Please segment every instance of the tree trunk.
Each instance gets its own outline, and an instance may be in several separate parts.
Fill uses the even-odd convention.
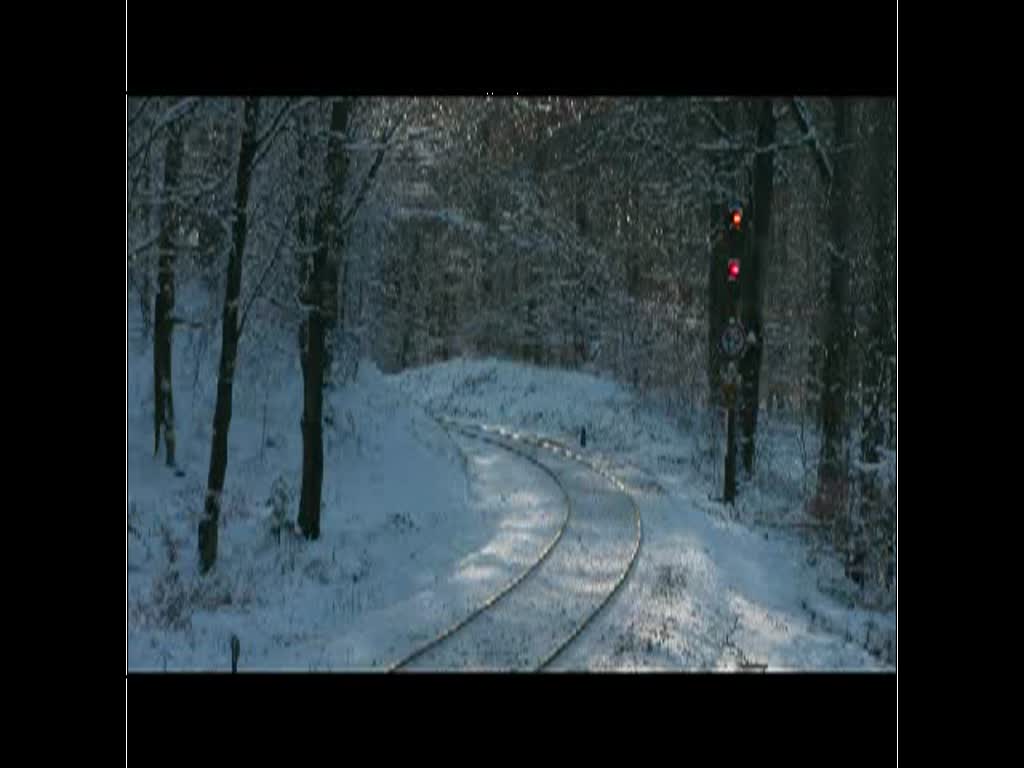
[[[890,365],[890,340],[893,328],[895,293],[890,293],[890,274],[895,270],[895,249],[893,219],[895,212],[895,101],[883,100],[878,103],[877,120],[871,149],[875,160],[873,171],[873,238],[871,263],[867,265],[870,275],[870,316],[862,382],[861,440],[860,455],[864,468],[860,477],[861,519],[876,538],[870,545],[873,563],[868,573],[887,583],[886,575],[895,552],[889,545],[895,533],[894,510],[882,510],[882,486],[876,469],[886,437],[886,413],[889,393],[887,387],[895,368]]]
[[[301,423],[303,458],[298,523],[304,535],[310,539],[319,538],[323,467],[322,428],[322,410],[324,347],[324,313],[312,308],[300,331],[300,342],[303,346],[301,354],[304,406]],[[320,261],[324,257],[318,256],[315,260]]]
[[[833,101],[835,124],[835,159],[829,208],[831,242],[829,256],[830,271],[826,313],[820,420],[822,437],[817,490],[817,509],[820,514],[830,517],[842,509],[846,498],[846,431],[845,408],[848,383],[847,376],[850,335],[848,327],[849,289],[849,268],[847,246],[849,220],[850,150],[844,146],[850,135],[850,110],[846,99],[836,97]]]
[[[894,278],[893,282],[892,294],[894,298],[891,314],[891,337],[887,362],[888,366],[888,374],[887,381],[889,405],[888,414],[888,427],[886,443],[888,449],[893,451],[897,450],[897,401],[898,397],[897,382],[897,370],[896,359],[897,355],[896,332],[896,313],[897,295]]]
[[[730,505],[734,503],[736,491],[736,452],[735,448],[736,440],[736,408],[729,407],[727,413],[725,466],[724,471],[723,501]]]
[[[155,302],[152,298],[152,276],[144,255],[140,253],[135,260],[140,276],[140,293],[139,298],[144,336],[153,336],[153,317],[151,313]],[[143,231],[148,233],[151,220],[151,207],[149,201],[151,194],[151,179],[152,175],[147,168],[142,176],[141,185],[141,193],[142,199],[140,219],[143,223]],[[158,450],[159,439],[157,436],[156,445]]]
[[[861,459],[871,465],[879,460],[879,448],[885,441],[886,386],[889,375],[890,330],[891,306],[895,299],[890,293],[889,275],[893,270],[895,259],[892,236],[892,222],[895,211],[894,187],[895,133],[890,110],[894,107],[889,101],[881,101],[878,111],[879,121],[873,139],[873,152],[876,161],[874,180],[874,225],[873,262],[871,266],[871,313],[868,344],[863,375],[864,403],[862,414]]]
[[[712,408],[723,407],[725,403],[722,393],[722,369],[724,358],[719,347],[720,339],[725,326],[726,308],[728,297],[724,277],[727,260],[730,255],[727,238],[726,223],[728,206],[733,201],[723,196],[722,187],[733,188],[734,159],[723,155],[712,158],[710,166],[710,190],[707,201],[711,230],[711,249],[708,267],[708,356],[707,360],[708,368],[709,404]],[[730,104],[720,108],[716,105],[708,106],[721,127],[731,138],[736,126],[736,115],[734,105]],[[733,190],[733,197],[738,197]]]
[[[328,146],[328,195],[333,215],[328,221],[330,242],[322,269],[322,280],[320,304],[323,314],[321,321],[323,325],[323,377],[325,382],[331,382],[333,357],[333,346],[331,342],[341,330],[342,320],[340,313],[341,302],[339,292],[344,293],[344,264],[339,241],[342,234],[338,221],[342,215],[339,206],[347,172],[348,155],[342,147],[354,99],[349,98],[333,103],[331,119],[332,133]]]
[[[764,346],[763,315],[763,279],[771,245],[774,159],[774,151],[765,151],[775,143],[775,122],[772,99],[764,99],[760,107],[758,121],[757,154],[754,167],[753,212],[754,242],[748,258],[749,264],[744,264],[741,276],[743,291],[743,322],[748,334],[753,333],[755,340],[748,348],[740,364],[743,387],[741,403],[742,450],[743,467],[749,477],[753,472],[755,455],[755,438],[759,405],[760,377]]]
[[[716,228],[713,232],[713,246],[709,256],[708,279],[708,337],[707,341],[708,365],[709,406],[715,408],[724,406],[725,402],[722,393],[722,367],[725,359],[719,346],[722,333],[725,327],[727,299],[727,287],[724,276],[730,252],[723,223],[725,216],[724,206],[717,204],[712,208],[716,214],[715,218]]]
[[[174,267],[177,230],[179,222],[179,207],[176,199],[184,150],[184,128],[176,124],[170,128],[165,158],[163,190],[164,203],[161,211],[158,270],[158,292],[155,300],[153,361],[154,365],[154,455],[158,454],[161,428],[165,435],[167,465],[173,467],[175,463],[175,440],[173,410],[172,369],[172,347],[174,296]]]
[[[303,535],[310,540],[319,538],[323,469],[322,422],[326,326],[332,316],[337,299],[337,266],[342,248],[338,206],[347,173],[347,156],[343,143],[352,104],[352,99],[339,99],[333,104],[331,116],[331,137],[328,143],[326,189],[320,199],[314,227],[313,260],[308,283],[308,293],[304,300],[308,307],[307,317],[300,332],[300,349],[303,377],[304,409],[301,423],[303,440],[303,463],[298,522]]]
[[[243,129],[237,170],[232,243],[229,259],[222,323],[222,343],[219,367],[210,463],[203,519],[199,522],[198,533],[201,574],[208,572],[216,562],[218,527],[221,499],[226,474],[228,435],[232,410],[233,382],[237,354],[239,301],[243,260],[247,231],[247,211],[253,159],[256,151],[256,132],[259,108],[259,98],[246,98],[244,106]]]
[[[891,164],[889,168],[886,190],[892,197],[888,205],[889,215],[893,217],[887,227],[888,251],[886,258],[888,295],[890,299],[888,306],[888,327],[885,363],[886,363],[889,406],[888,413],[887,447],[892,451],[896,451],[897,425],[897,318],[898,288],[897,284],[896,205],[897,165],[897,106],[895,100],[888,104],[888,117],[886,123],[887,158]]]

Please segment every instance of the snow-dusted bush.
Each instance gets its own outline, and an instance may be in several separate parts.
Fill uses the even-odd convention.
[[[269,532],[276,542],[280,543],[282,531],[292,529],[292,523],[289,519],[289,511],[296,504],[296,496],[294,488],[283,476],[279,475],[273,483],[267,502]]]

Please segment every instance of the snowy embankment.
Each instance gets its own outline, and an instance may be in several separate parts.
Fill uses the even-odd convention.
[[[358,655],[350,647],[327,659],[322,654],[328,640],[362,625],[367,614],[405,600],[493,539],[502,517],[501,510],[482,511],[470,492],[463,451],[437,424],[396,390],[371,364],[363,363],[354,381],[331,396],[326,404],[322,538],[308,543],[287,530],[274,535],[275,509],[294,522],[301,471],[301,379],[296,361],[266,353],[240,361],[229,443],[229,463],[220,528],[218,562],[210,577],[197,576],[196,530],[205,488],[216,380],[216,350],[196,349],[188,332],[176,332],[174,382],[179,476],[164,465],[163,445],[158,458],[153,455],[151,346],[133,324],[128,345],[127,450],[127,662],[129,670],[228,669],[230,636],[237,633],[242,643],[241,669],[301,669],[373,665],[375,648]]]
[[[578,446],[581,427],[587,428],[587,446],[582,452],[626,481],[644,519],[645,540],[638,566],[619,597],[557,665],[568,668],[728,668],[765,665],[770,669],[858,669],[887,667],[895,664],[895,612],[855,609],[852,584],[846,581],[837,557],[809,547],[796,528],[769,528],[746,523],[756,506],[774,513],[760,516],[797,523],[803,516],[795,490],[800,484],[799,446],[781,425],[771,425],[761,447],[763,478],[743,488],[736,512],[711,499],[716,489],[701,455],[701,436],[675,426],[664,414],[645,406],[614,382],[582,374],[497,361],[456,361],[402,373],[398,380],[407,393],[427,409],[463,420],[521,429]]]

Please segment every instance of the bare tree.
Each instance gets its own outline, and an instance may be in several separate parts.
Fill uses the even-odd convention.
[[[343,147],[353,100],[337,99],[332,106],[327,155],[327,185],[320,195],[314,224],[311,263],[303,265],[305,290],[302,300],[307,312],[300,329],[300,353],[303,377],[303,411],[301,424],[303,441],[302,479],[298,517],[299,526],[306,538],[315,539],[319,537],[323,468],[322,426],[326,328],[333,314],[329,308],[334,306],[340,229],[338,203],[346,181],[348,158]]]
[[[851,106],[845,98],[836,98],[832,100],[834,119],[834,157],[832,183],[829,199],[829,218],[830,240],[828,244],[829,282],[827,298],[824,340],[824,360],[822,373],[821,426],[822,437],[817,490],[817,511],[829,517],[843,510],[847,497],[846,478],[846,445],[847,427],[845,410],[848,385],[848,363],[850,347],[849,316],[849,269],[848,236],[850,216],[851,150],[847,143],[851,134]]]
[[[172,354],[173,314],[175,299],[175,261],[180,214],[177,196],[184,152],[185,129],[179,120],[169,130],[166,146],[159,243],[158,288],[154,311],[154,454],[158,453],[161,429],[165,435],[167,467],[175,466],[175,442],[172,377]]]
[[[210,462],[203,518],[198,525],[198,542],[201,572],[206,573],[214,566],[217,557],[218,525],[228,457],[227,443],[232,411],[233,386],[239,334],[239,304],[243,262],[247,232],[247,212],[254,159],[258,145],[256,133],[260,103],[258,98],[246,98],[244,105],[242,134],[236,176],[232,245],[229,256],[225,296],[222,319],[222,342],[219,367]]]
[[[773,101],[765,98],[757,107],[757,147],[754,165],[753,202],[752,200],[754,237],[748,265],[743,268],[743,324],[753,339],[742,359],[740,369],[742,378],[741,423],[742,462],[748,476],[754,472],[755,442],[760,396],[761,369],[765,342],[763,315],[764,283],[763,277],[769,257],[772,243],[772,207],[776,127]]]

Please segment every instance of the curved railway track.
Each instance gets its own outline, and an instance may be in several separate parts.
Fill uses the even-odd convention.
[[[597,514],[592,521],[583,517],[578,504],[574,504],[564,479],[552,468],[514,443],[540,450],[547,450],[579,464],[609,481],[629,502],[634,520],[634,530],[629,545],[629,552],[620,571],[595,604],[589,605],[554,642],[543,651],[538,660],[526,664],[510,665],[509,670],[523,669],[540,671],[550,667],[597,617],[617,593],[632,571],[639,554],[643,536],[641,515],[635,501],[618,478],[561,443],[517,432],[478,425],[467,426],[443,417],[435,417],[444,430],[485,442],[516,455],[536,466],[552,478],[562,493],[566,503],[566,514],[557,532],[529,567],[481,603],[464,617],[412,651],[389,667],[387,671],[394,672],[407,669],[431,655],[457,643],[487,618],[493,619],[501,608],[516,599],[526,600],[531,584],[542,590],[539,582],[546,577],[548,582],[557,581],[557,575],[564,579],[572,564],[571,555],[589,552],[585,538],[597,524]],[[559,574],[551,555],[557,551],[567,561]],[[564,536],[571,529],[576,538]],[[581,570],[577,560],[574,572]]]

